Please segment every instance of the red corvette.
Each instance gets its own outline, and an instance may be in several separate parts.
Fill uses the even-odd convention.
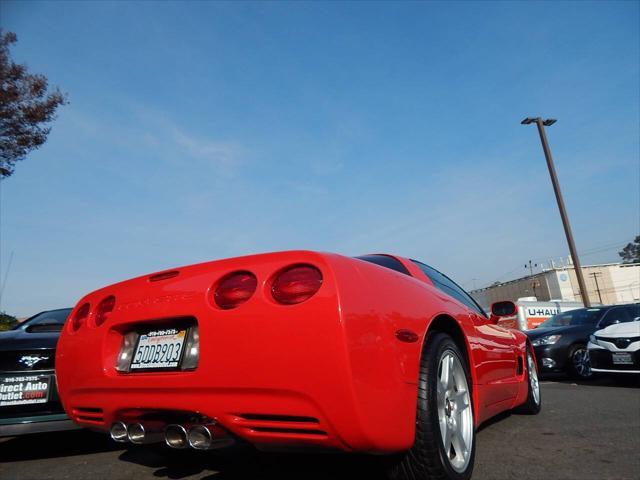
[[[425,264],[397,256],[371,255],[354,258],[302,250],[233,258],[189,266],[124,281],[90,293],[77,304],[59,340],[56,362],[61,399],[70,417],[80,425],[110,431],[113,440],[136,443],[165,442],[173,448],[210,449],[242,440],[263,449],[316,448],[389,455],[390,471],[393,478],[469,478],[473,469],[476,426],[498,413],[516,408],[526,413],[537,414],[541,406],[534,353],[524,333],[495,326],[496,315],[513,315],[513,303],[494,304],[489,319],[475,301],[449,278]]]

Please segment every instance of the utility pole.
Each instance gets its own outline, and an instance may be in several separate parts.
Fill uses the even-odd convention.
[[[596,287],[596,291],[597,291],[600,303],[601,304],[603,304],[601,293],[598,282],[598,277],[602,275],[602,273],[600,272],[593,272],[589,274],[589,275],[593,277],[595,282]]]
[[[529,259],[528,264],[529,265],[525,264],[525,268],[529,268],[530,272],[530,275],[533,276],[533,267],[537,267],[538,265],[537,263],[533,264],[531,259],[530,261]]]
[[[569,221],[556,172],[544,127],[553,125],[558,120],[554,119],[543,119],[540,117],[527,117],[520,123],[524,125],[535,123],[537,127],[553,187],[564,229],[570,253],[572,257],[583,303],[586,308],[591,306],[588,293],[583,276]]]

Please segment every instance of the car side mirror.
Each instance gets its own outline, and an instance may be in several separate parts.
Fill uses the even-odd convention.
[[[502,317],[507,317],[511,316],[516,315],[517,311],[517,307],[515,303],[510,301],[499,301],[501,302],[496,302],[491,305],[491,319],[495,324]]]

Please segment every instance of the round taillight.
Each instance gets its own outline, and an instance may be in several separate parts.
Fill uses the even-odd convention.
[[[95,325],[98,326],[102,325],[108,318],[111,313],[114,309],[115,305],[115,296],[109,296],[102,300],[98,305],[96,309],[94,320]]]
[[[273,283],[271,289],[273,298],[280,303],[289,305],[303,302],[309,299],[320,289],[323,280],[321,272],[316,267],[305,265],[298,265],[285,270],[278,274]]]
[[[73,331],[77,331],[87,319],[90,311],[90,303],[85,303],[77,310],[72,319],[71,323],[71,327]]]
[[[228,275],[221,280],[215,290],[214,295],[214,301],[221,309],[232,309],[246,302],[254,293],[257,287],[257,279],[251,272],[235,272]]]

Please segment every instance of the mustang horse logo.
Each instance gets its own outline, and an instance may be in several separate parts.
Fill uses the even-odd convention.
[[[43,361],[49,359],[49,357],[47,356],[32,356],[28,355],[26,356],[22,356],[18,362],[25,366],[30,368],[37,364],[38,362]]]

